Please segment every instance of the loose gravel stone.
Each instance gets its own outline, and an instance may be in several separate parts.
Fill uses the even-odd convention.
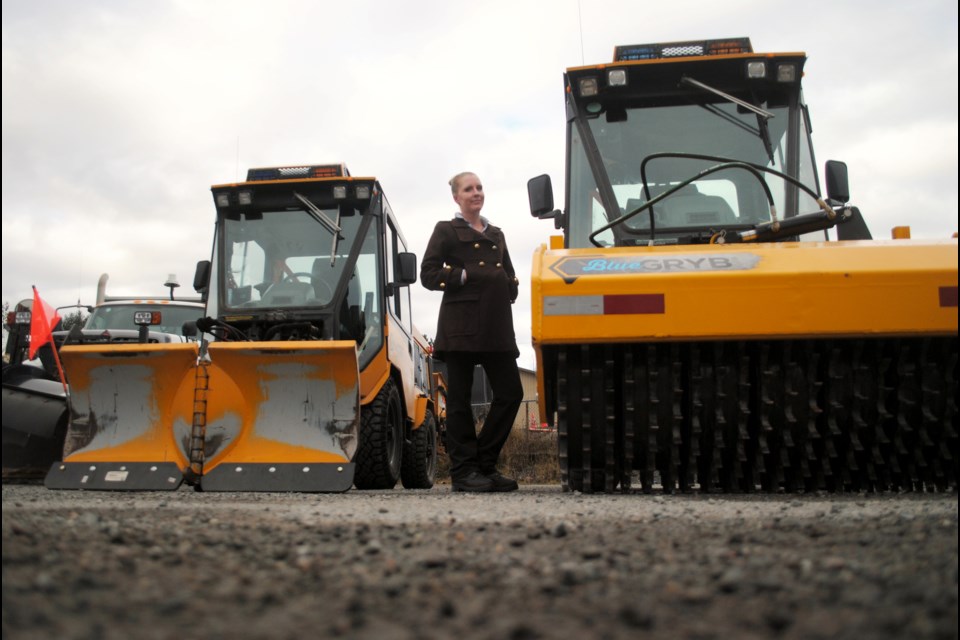
[[[163,495],[49,491],[40,486],[3,486],[3,638],[171,638],[200,629],[206,637],[281,638],[307,637],[430,639],[595,637],[600,638],[955,638],[957,626],[957,500],[955,495],[745,496],[563,494],[557,487],[525,487],[510,495],[480,496],[450,493],[448,486],[428,491],[354,491],[336,495],[195,493],[186,489]]]

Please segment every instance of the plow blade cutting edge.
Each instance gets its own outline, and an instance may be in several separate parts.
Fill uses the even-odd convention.
[[[64,462],[54,465],[45,482],[49,488],[140,490],[176,490],[188,471],[192,481],[205,491],[289,491],[322,492],[345,491],[352,486],[359,420],[359,378],[354,341],[211,343],[208,357],[198,364],[196,345],[124,345],[98,350],[94,347],[65,348],[65,367],[71,383],[73,420],[67,440]]]

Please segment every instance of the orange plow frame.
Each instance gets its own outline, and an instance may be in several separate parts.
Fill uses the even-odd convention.
[[[200,489],[210,491],[293,491],[316,492],[345,491],[352,486],[354,468],[351,460],[356,449],[359,426],[359,378],[354,341],[211,343],[199,364],[196,344],[162,344],[66,347],[61,351],[71,388],[71,420],[63,462],[54,464],[47,476],[45,486],[56,489],[176,490],[186,477]]]

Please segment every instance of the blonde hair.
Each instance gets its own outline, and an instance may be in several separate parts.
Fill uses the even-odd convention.
[[[448,183],[451,188],[452,195],[456,196],[457,191],[460,182],[463,177],[470,175],[476,176],[475,172],[466,171],[457,174],[450,179]]]

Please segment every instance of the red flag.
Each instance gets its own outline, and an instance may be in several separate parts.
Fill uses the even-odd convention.
[[[55,326],[60,322],[60,318],[55,309],[40,298],[35,286],[33,286],[33,304],[31,316],[29,359],[34,359],[39,348],[52,339],[52,332]]]

